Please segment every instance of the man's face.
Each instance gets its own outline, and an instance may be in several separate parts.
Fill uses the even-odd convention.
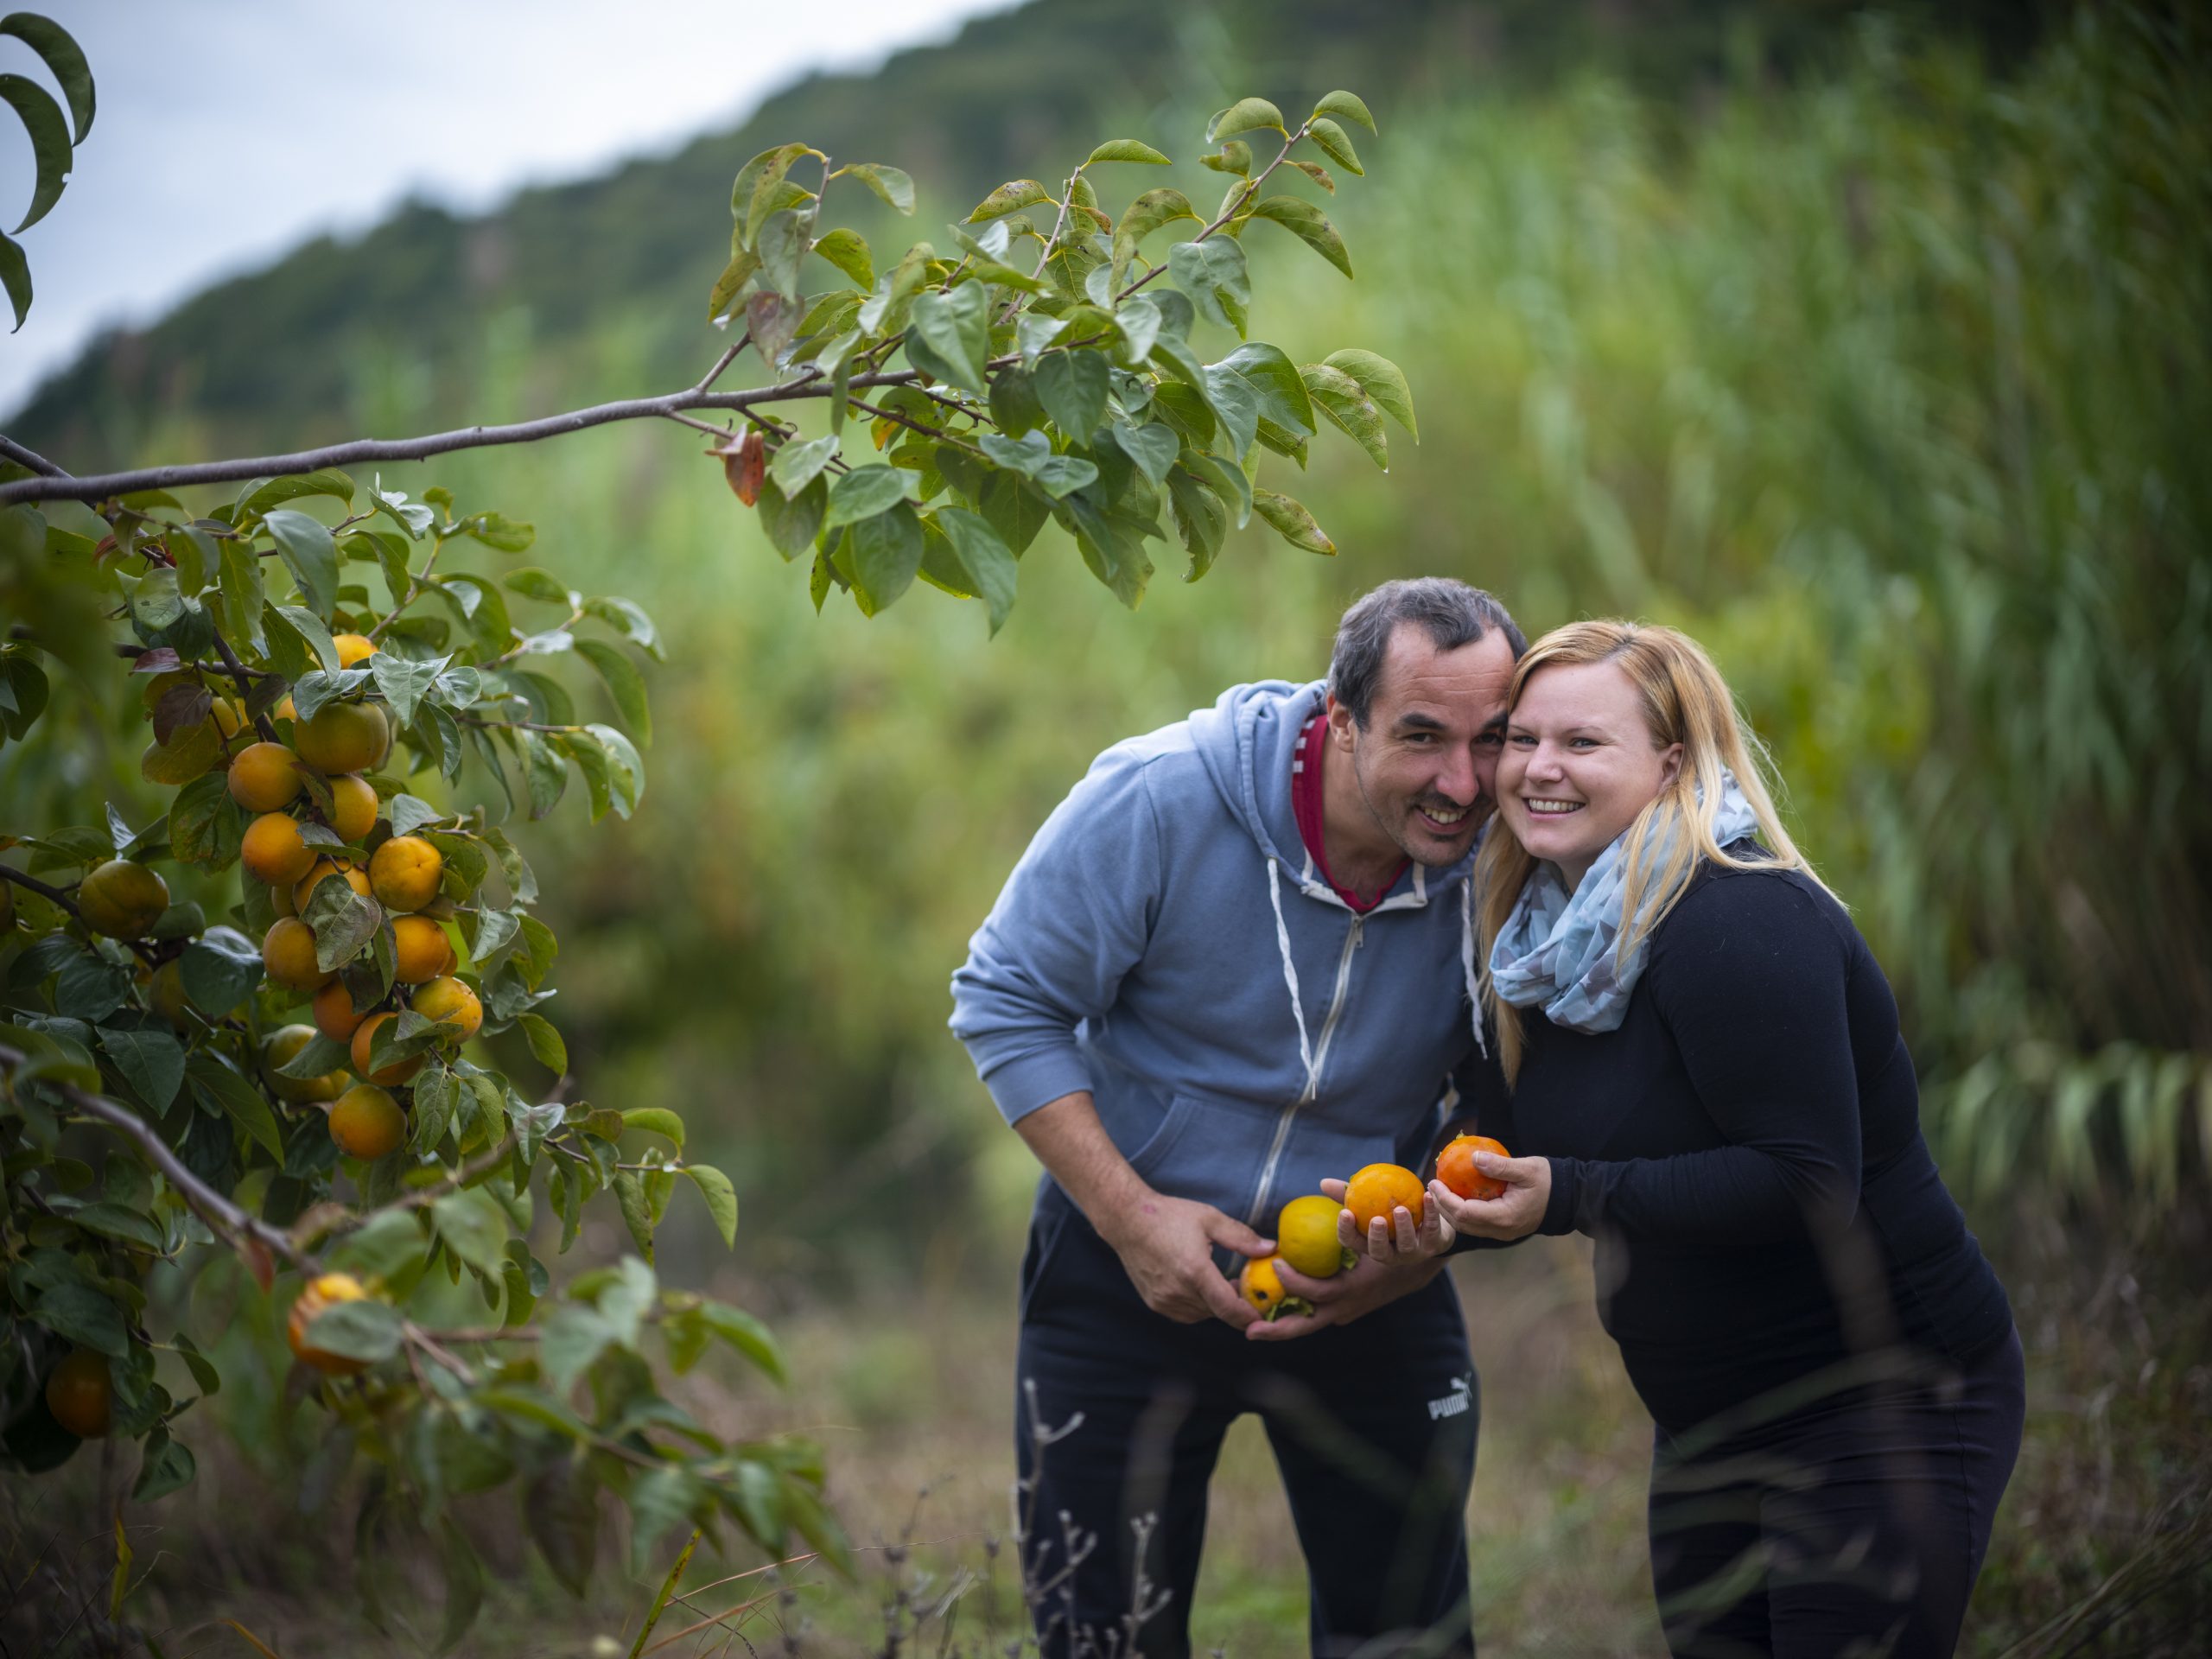
[[[1495,804],[1493,788],[1513,664],[1510,644],[1496,628],[1476,643],[1440,652],[1420,625],[1401,623],[1394,632],[1364,728],[1332,696],[1328,707],[1332,741],[1339,754],[1348,757],[1361,800],[1378,835],[1416,862],[1432,868],[1447,868],[1465,855]]]

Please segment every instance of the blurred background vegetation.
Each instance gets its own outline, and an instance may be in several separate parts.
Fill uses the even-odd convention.
[[[822,615],[683,434],[635,425],[384,473],[537,521],[535,563],[647,605],[664,632],[646,800],[633,823],[586,836],[574,804],[535,833],[563,944],[557,1012],[586,1092],[607,1104],[680,1106],[741,1186],[745,1273],[832,1302],[886,1294],[909,1306],[1008,1278],[1032,1172],[944,1031],[947,976],[1029,834],[1102,746],[1180,715],[1236,680],[1318,676],[1337,612],[1377,580],[1426,571],[1496,589],[1532,634],[1582,614],[1624,613],[1681,625],[1708,643],[1776,753],[1802,843],[1854,912],[1898,990],[1940,1158],[1980,1226],[2051,1270],[2027,1294],[2135,1324],[2171,1422],[2205,1418],[2203,1309],[2185,1290],[2145,1325],[2148,1267],[2074,1283],[2048,1217],[2147,1251],[2201,1238],[2212,1138],[2212,973],[2206,962],[2212,693],[2212,28],[2194,7],[1313,3],[1044,0],[861,77],[809,80],[733,131],[472,220],[416,205],[355,243],[321,242],[92,350],[7,427],[73,471],[520,417],[692,380],[723,342],[700,321],[724,248],[728,180],[753,149],[789,137],[912,169],[925,195],[908,236],[928,237],[1007,175],[1065,167],[1112,135],[1195,155],[1207,112],[1251,90],[1290,106],[1338,84],[1365,95],[1382,130],[1332,206],[1359,276],[1351,284],[1288,241],[1266,245],[1252,331],[1306,360],[1345,344],[1382,351],[1411,375],[1424,442],[1395,447],[1389,477],[1328,440],[1294,483],[1342,551],[1315,559],[1253,524],[1196,587],[1160,579],[1135,614],[1099,590],[1056,531],[1028,551],[1013,619],[988,644],[982,610],[924,590],[873,621],[836,602]],[[0,754],[10,828],[136,793],[135,731],[122,713]],[[2199,1478],[2170,1434],[2130,1496],[2133,1522],[2070,1553],[2004,1558],[2020,1599],[2013,1633],[2102,1580],[2155,1505]],[[2102,1388],[2094,1368],[2048,1371],[2045,1392]],[[906,228],[848,206],[880,251]]]

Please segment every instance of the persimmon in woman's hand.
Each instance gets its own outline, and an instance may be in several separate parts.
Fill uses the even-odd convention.
[[[1503,1159],[1511,1155],[1502,1143],[1487,1136],[1461,1135],[1446,1146],[1438,1156],[1435,1177],[1459,1198],[1488,1201],[1502,1198],[1508,1189],[1507,1184],[1483,1173],[1473,1161],[1476,1153],[1488,1152]]]

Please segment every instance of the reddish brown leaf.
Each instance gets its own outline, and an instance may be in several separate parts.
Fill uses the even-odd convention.
[[[268,1247],[257,1238],[248,1236],[237,1239],[236,1247],[242,1262],[265,1295],[272,1289],[275,1273],[274,1259]]]
[[[766,468],[766,442],[759,429],[748,430],[741,442],[733,446],[723,446],[711,452],[722,456],[727,481],[742,504],[749,507],[755,505]]]

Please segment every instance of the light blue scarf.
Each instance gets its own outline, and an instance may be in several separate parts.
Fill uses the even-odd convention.
[[[1592,1034],[1618,1029],[1649,957],[1649,936],[1647,931],[1626,961],[1616,961],[1616,944],[1624,930],[1624,834],[1608,845],[1572,893],[1554,864],[1539,861],[1495,943],[1488,962],[1491,982],[1500,999],[1520,1008],[1538,1006],[1553,1023]],[[1713,842],[1723,848],[1758,830],[1758,819],[1732,773],[1724,769],[1721,797],[1713,827]],[[1653,847],[1650,864],[1664,862],[1669,843]]]

